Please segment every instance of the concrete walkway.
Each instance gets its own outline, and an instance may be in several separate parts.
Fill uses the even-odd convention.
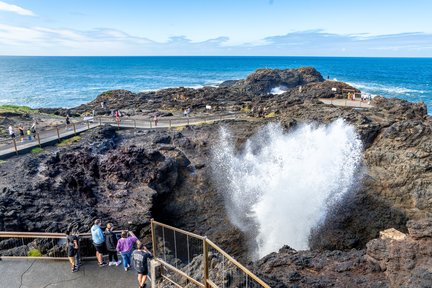
[[[119,123],[115,122],[114,118],[96,118],[92,121],[81,122],[76,122],[67,127],[64,125],[59,126],[39,132],[38,138],[31,141],[26,140],[20,143],[18,136],[16,139],[16,150],[14,145],[12,140],[4,141],[0,146],[0,159],[5,159],[16,155],[16,151],[17,150],[18,154],[28,152],[37,147],[51,145],[58,143],[62,139],[68,138],[99,126],[107,124],[120,128],[139,129],[167,129],[189,125],[199,125],[203,123],[209,123],[222,120],[235,119],[239,117],[239,114],[232,114],[216,115],[204,115],[197,117],[178,118],[168,117],[160,118],[156,127],[154,121],[148,118],[139,118],[135,119],[127,118],[122,118]]]
[[[323,98],[318,99],[325,104],[339,106],[347,107],[362,108],[370,108],[375,107],[372,105],[368,103],[370,102],[366,101],[354,100],[343,99]]]
[[[125,272],[122,265],[117,267],[115,266],[98,267],[95,261],[86,261],[77,273],[72,273],[68,262],[64,261],[46,260],[2,260],[0,263],[0,288],[76,288],[123,287],[121,288],[137,287],[137,273],[133,270]],[[147,287],[151,287],[148,282]]]

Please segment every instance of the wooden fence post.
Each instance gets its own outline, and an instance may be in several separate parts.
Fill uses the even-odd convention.
[[[87,128],[90,129],[90,124],[88,120],[87,123]]]
[[[58,138],[58,142],[60,142],[60,134],[58,126],[56,126],[56,129]]]
[[[14,150],[15,148],[16,155],[18,155],[18,151],[17,147],[16,140],[17,139],[13,138]]]
[[[75,137],[77,133],[76,131],[76,127],[75,123],[73,123],[73,126]]]
[[[41,149],[42,147],[41,146],[40,135],[41,134],[37,133],[37,137],[38,143],[40,147]]]
[[[208,256],[208,246],[207,237],[204,237],[203,242],[203,258],[204,256],[203,263],[204,268],[203,281],[204,287],[209,287],[207,283],[208,277],[209,277]]]

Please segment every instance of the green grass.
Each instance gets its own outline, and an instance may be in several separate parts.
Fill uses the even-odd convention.
[[[0,165],[6,163],[8,161],[4,160],[0,160]]]
[[[56,145],[59,147],[63,147],[68,146],[76,142],[78,142],[82,139],[81,138],[80,136],[74,136],[74,137],[66,139],[62,141],[58,144]]]
[[[40,250],[33,248],[29,250],[28,255],[30,257],[39,257],[43,256],[41,252],[40,251]]]
[[[39,147],[35,147],[37,148],[33,148],[31,151],[32,154],[37,154],[43,152],[43,149]]]
[[[10,112],[15,113],[35,113],[39,111],[26,106],[10,105],[0,105],[0,113]]]
[[[250,113],[251,112],[251,108],[247,106],[243,107],[242,107],[240,111],[244,113]]]

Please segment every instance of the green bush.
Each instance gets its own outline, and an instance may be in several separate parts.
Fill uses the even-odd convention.
[[[31,151],[32,154],[37,154],[43,152],[43,149],[39,147],[35,147],[37,148],[33,148]]]
[[[0,105],[0,114],[1,112],[5,112],[24,113],[34,113],[39,111],[34,109],[33,109],[27,106],[9,105]]]
[[[265,115],[265,118],[272,118],[276,117],[276,113],[274,112],[270,112],[269,114]]]
[[[56,145],[59,147],[63,147],[68,146],[76,142],[78,142],[82,139],[81,138],[80,136],[75,136],[70,138],[69,138],[62,141],[58,144]]]
[[[39,257],[43,256],[41,252],[40,251],[40,250],[33,248],[29,250],[28,255],[30,257]]]
[[[6,163],[8,161],[4,160],[0,160],[0,165]]]

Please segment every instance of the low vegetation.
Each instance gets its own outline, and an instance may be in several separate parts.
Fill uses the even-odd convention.
[[[43,256],[41,252],[40,251],[40,250],[33,248],[29,250],[28,255],[30,257],[39,257]]]
[[[0,113],[21,113],[19,114],[35,113],[39,111],[26,106],[10,105],[0,105]]]
[[[275,118],[276,117],[276,113],[274,112],[270,112],[269,114],[265,115],[265,118]]]
[[[81,137],[79,136],[75,136],[70,138],[69,138],[62,141],[58,144],[56,145],[59,147],[63,147],[68,146],[72,144],[80,141],[81,139]]]
[[[38,154],[44,151],[43,150],[43,149],[39,147],[35,147],[37,148],[33,148],[31,151],[32,154]]]

